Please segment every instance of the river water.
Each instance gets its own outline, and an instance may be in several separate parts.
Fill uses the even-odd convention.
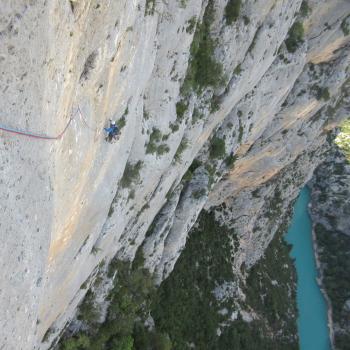
[[[306,186],[301,192],[294,206],[294,213],[290,227],[286,236],[286,241],[292,245],[291,257],[295,259],[295,264],[297,272],[297,302],[299,314],[297,323],[298,327],[300,350],[330,350],[330,345],[327,312],[327,305],[318,285],[316,279],[318,275],[315,260],[312,241],[312,227],[311,220],[308,213],[308,204],[310,201],[310,195],[309,190]]]

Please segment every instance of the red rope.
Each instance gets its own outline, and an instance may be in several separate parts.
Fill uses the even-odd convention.
[[[73,118],[71,117],[68,122],[64,129],[59,135],[55,136],[48,136],[35,134],[28,132],[17,130],[9,128],[2,126],[0,126],[0,130],[2,130],[6,132],[23,136],[27,136],[27,137],[45,140],[57,140],[62,138],[69,126]]]
[[[0,126],[0,130],[10,133],[28,137],[33,138],[45,140],[57,140],[61,139],[70,125],[75,116],[72,117],[71,116],[67,124],[61,133],[56,136],[51,136],[41,135],[14,129],[4,126]],[[96,131],[96,129],[91,128],[86,121],[81,111],[80,106],[78,106],[78,110],[80,115],[83,122],[87,127],[88,128],[93,131]]]

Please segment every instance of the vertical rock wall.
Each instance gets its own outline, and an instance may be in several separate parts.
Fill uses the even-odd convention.
[[[0,185],[1,204],[2,266],[0,301],[2,327],[0,349],[20,349],[47,348],[73,314],[84,293],[80,286],[95,273],[101,260],[108,260],[116,254],[123,259],[132,259],[155,216],[161,210],[163,225],[156,223],[157,230],[150,233],[144,246],[146,265],[156,272],[159,282],[170,273],[186,241],[186,236],[202,208],[230,201],[234,196],[252,204],[248,191],[266,185],[298,159],[306,159],[297,165],[306,176],[318,161],[317,156],[310,160],[308,155],[322,147],[328,129],[342,117],[342,86],[348,77],[349,37],[341,29],[349,11],[348,1],[307,1],[311,11],[305,18],[299,12],[301,1],[274,0],[242,1],[239,17],[230,24],[225,20],[227,0],[194,0],[180,1],[14,0],[2,5],[0,24],[1,125],[48,135],[58,135],[72,117],[72,121],[63,138],[57,141],[42,141],[1,132],[0,152],[2,173]],[[215,44],[212,61],[221,65],[224,78],[221,84],[211,84],[184,97],[183,86],[189,62],[194,62],[192,40],[197,39],[203,18],[210,18],[209,34]],[[304,23],[305,36],[294,53],[288,52],[284,43],[295,20]],[[103,132],[109,118],[116,119],[122,128],[119,141],[115,144],[105,143]],[[213,159],[212,136],[225,139],[224,156]],[[248,262],[253,263],[263,253],[263,248],[255,252],[252,238],[245,243]],[[201,162],[191,180],[185,185],[180,181],[195,158]],[[316,86],[328,89],[329,99],[319,98]],[[231,155],[238,159],[233,169],[222,160]],[[244,208],[233,206],[237,218]],[[241,236],[251,235],[249,223]],[[181,112],[178,101],[185,101],[186,108]],[[168,211],[163,205],[171,198]]]

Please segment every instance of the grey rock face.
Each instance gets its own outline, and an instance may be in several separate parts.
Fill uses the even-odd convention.
[[[312,219],[316,246],[316,254],[321,277],[320,282],[328,303],[329,309],[328,315],[330,323],[332,343],[334,349],[342,349],[350,340],[350,324],[349,319],[350,313],[348,296],[350,292],[350,267],[348,258],[350,250],[350,202],[349,198],[350,188],[350,165],[344,155],[334,146],[327,158],[316,170],[315,175],[309,183],[311,190],[311,200],[310,214]]]
[[[0,279],[0,348],[11,350],[40,348],[46,350],[74,313],[85,292],[81,287],[102,260],[108,261],[114,256],[131,261],[142,242],[147,267],[156,273],[159,282],[170,273],[186,241],[187,234],[202,208],[227,203],[231,211],[224,218],[240,229],[242,252],[240,261],[250,266],[259,258],[274,232],[261,228],[258,237],[251,234],[256,221],[264,212],[264,193],[281,192],[282,200],[294,198],[297,190],[307,179],[316,165],[328,132],[344,115],[343,86],[349,75],[349,35],[344,35],[340,25],[349,11],[348,0],[308,1],[311,13],[305,18],[298,13],[302,0],[274,0],[243,1],[239,18],[230,25],[225,20],[226,0],[156,1],[154,11],[149,1],[101,1],[14,0],[2,4],[0,17],[1,125],[49,135],[58,135],[72,116],[72,121],[63,138],[56,141],[41,141],[1,132],[0,148],[1,166],[1,255],[2,273]],[[214,10],[209,33],[216,44],[214,58],[222,65],[225,83],[214,87],[209,85],[200,92],[192,91],[186,98],[186,109],[180,119],[176,104],[184,98],[181,92],[191,55],[190,49],[195,31],[189,25],[201,22],[208,6],[213,4]],[[293,53],[288,51],[284,42],[294,21],[304,22],[304,40]],[[124,123],[119,141],[112,145],[104,141],[103,129],[110,117]],[[293,182],[295,175],[298,181],[287,190],[271,182],[277,178],[289,178]],[[186,185],[181,180],[195,158],[201,162]],[[211,140],[213,136],[224,140],[224,153],[216,157]],[[234,168],[226,161],[229,154],[237,157]],[[156,215],[155,229],[145,239],[146,233]],[[253,189],[261,191],[261,198],[252,198]]]

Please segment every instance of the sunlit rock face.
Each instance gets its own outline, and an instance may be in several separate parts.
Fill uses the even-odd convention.
[[[72,118],[62,138],[55,140],[42,140],[1,131],[0,149],[1,163],[1,257],[2,271],[0,283],[1,328],[0,349],[47,349],[73,314],[85,291],[79,287],[90,277],[95,275],[102,260],[109,261],[114,255],[131,261],[142,243],[146,266],[155,274],[158,284],[169,275],[186,242],[187,235],[202,209],[225,204],[225,209],[216,214],[226,223],[235,227],[240,237],[240,256],[237,271],[243,263],[248,267],[258,260],[274,233],[273,217],[265,217],[257,229],[256,223],[267,209],[263,194],[277,193],[282,202],[280,216],[320,161],[328,132],[345,116],[349,57],[348,15],[350,11],[347,0],[322,1],[308,0],[306,10],[299,0],[272,0],[242,1],[239,11],[233,15],[227,11],[227,0],[117,1],[75,0],[13,0],[2,3],[0,18],[1,126],[48,136],[59,135]],[[114,145],[105,141],[103,127],[107,126],[109,118],[116,119],[121,129],[120,139]]]

